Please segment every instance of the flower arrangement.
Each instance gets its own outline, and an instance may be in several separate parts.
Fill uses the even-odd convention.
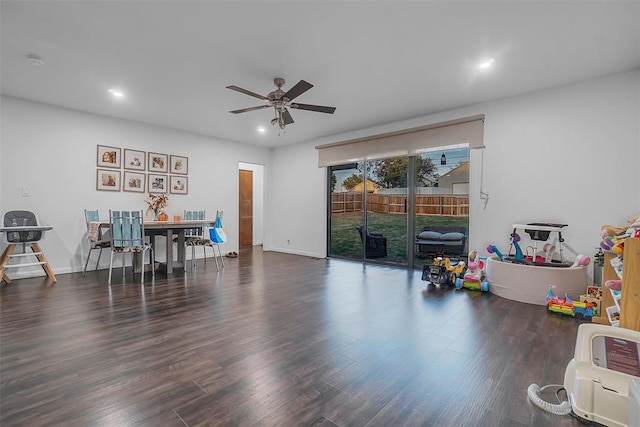
[[[168,196],[165,194],[149,194],[149,197],[145,201],[149,206],[149,207],[155,211],[157,211],[166,207],[168,203]]]

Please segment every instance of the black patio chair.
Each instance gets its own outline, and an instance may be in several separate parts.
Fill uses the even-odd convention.
[[[387,238],[379,233],[370,233],[367,229],[366,233],[363,233],[363,225],[354,228],[360,233],[361,241],[365,242],[365,258],[379,258],[387,256]]]

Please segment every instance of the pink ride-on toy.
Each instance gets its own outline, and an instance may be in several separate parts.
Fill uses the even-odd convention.
[[[467,270],[463,277],[456,279],[454,284],[456,289],[465,288],[473,290],[479,290],[485,292],[489,291],[489,284],[485,277],[485,271],[484,273],[485,262],[481,258],[480,260],[476,251],[471,251],[468,256],[469,262],[467,266]]]

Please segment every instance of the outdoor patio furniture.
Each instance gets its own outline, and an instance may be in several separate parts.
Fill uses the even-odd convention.
[[[458,256],[466,254],[467,228],[462,226],[439,226],[429,225],[423,227],[420,233],[415,236],[416,251],[418,254],[445,255],[454,255]]]
[[[370,233],[367,229],[366,233],[363,233],[363,226],[361,225],[355,229],[359,232],[361,240],[364,242],[366,240],[365,251],[365,258],[379,258],[387,256],[387,238],[379,233]],[[366,239],[364,235],[362,234],[366,234]]]

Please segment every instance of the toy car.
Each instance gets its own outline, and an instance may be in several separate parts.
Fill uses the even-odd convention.
[[[443,285],[449,283],[449,275],[445,265],[434,264],[429,265],[425,264],[423,268],[422,279],[423,280],[435,285]]]

